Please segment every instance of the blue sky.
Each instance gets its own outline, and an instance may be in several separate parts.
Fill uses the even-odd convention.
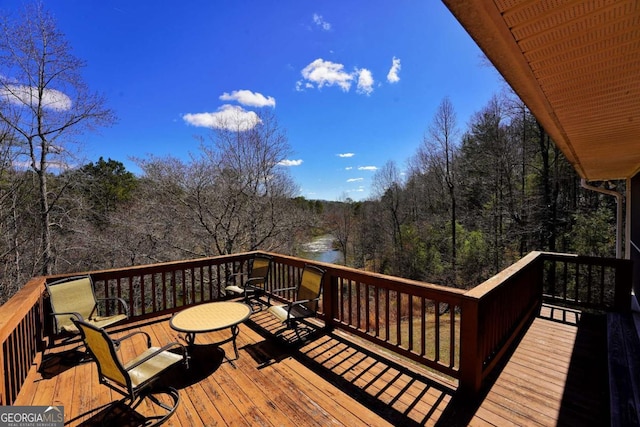
[[[132,158],[172,155],[186,160],[199,149],[195,135],[207,135],[219,116],[231,111],[247,114],[259,108],[273,109],[280,126],[285,130],[292,150],[286,165],[305,198],[334,200],[346,196],[358,201],[370,196],[372,176],[389,160],[394,160],[402,171],[421,142],[443,97],[449,97],[456,111],[460,128],[464,130],[472,114],[480,110],[503,86],[496,72],[482,61],[480,50],[440,1],[308,1],[300,0],[212,1],[52,0],[43,2],[66,35],[74,54],[88,63],[82,75],[92,90],[103,93],[119,119],[114,126],[83,136],[83,149],[88,161],[96,161],[100,156],[123,162],[129,171],[140,173]],[[14,12],[25,3],[20,0],[11,0],[0,7]]]

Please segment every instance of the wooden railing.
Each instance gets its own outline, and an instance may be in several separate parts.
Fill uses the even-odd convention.
[[[2,351],[0,355],[0,370],[2,381],[0,385],[0,405],[7,405],[12,403],[17,396],[41,348],[42,336],[43,300],[44,278],[40,277],[31,280],[0,308],[0,343],[2,343]]]
[[[532,252],[495,276],[467,292],[462,305],[462,320],[460,389],[474,394],[480,389],[484,380],[498,364],[511,345],[539,312],[542,301],[563,304],[582,309],[629,311],[631,306],[632,264],[630,260],[597,258],[555,253]]]
[[[354,269],[325,263],[313,263],[326,270],[323,298],[319,314],[329,328],[341,329],[453,377],[458,378],[459,362],[460,313],[463,291],[456,289],[378,274],[369,273]],[[271,254],[274,258],[277,276],[268,283],[281,285],[284,277],[296,278],[305,264],[305,260]],[[298,271],[290,271],[293,266]]]
[[[632,263],[626,260],[580,256],[570,254],[544,253],[543,292],[544,301],[565,306],[612,311],[625,311],[630,309],[632,277]]]
[[[480,389],[483,381],[497,364],[518,335],[538,312],[542,301],[541,284],[542,260],[539,253],[531,253],[519,261],[465,294],[462,307],[461,368],[460,388],[465,392],[475,393]]]
[[[371,273],[325,263],[315,263],[326,270],[323,297],[319,315],[329,329],[341,329],[459,380],[461,391],[476,392],[513,342],[537,314],[544,295],[554,301],[607,309],[628,307],[631,293],[631,262],[534,252],[482,284],[466,292],[461,290]],[[126,300],[133,321],[173,312],[187,306],[224,298],[223,288],[229,280],[239,280],[232,273],[246,272],[253,252],[232,255],[111,270],[91,272],[97,297],[117,296]],[[0,405],[11,404],[17,396],[28,373],[39,363],[45,344],[51,337],[51,316],[44,283],[62,276],[34,278],[0,309],[0,372],[3,379],[0,390]],[[274,260],[266,290],[295,286],[307,260],[270,253]],[[291,294],[278,297],[292,298]],[[601,274],[599,267],[607,269]]]
[[[217,257],[136,267],[73,274],[91,274],[97,297],[117,296],[123,298],[129,306],[132,321],[175,311],[186,306],[218,299],[222,296],[221,288],[225,286],[227,278],[236,272],[246,271],[249,260],[254,254],[245,253],[224,257]],[[34,278],[0,308],[0,341],[2,348],[0,355],[0,375],[3,380],[0,386],[0,405],[10,405],[15,400],[29,371],[39,363],[52,331],[51,312],[45,290],[45,280],[54,280],[65,276],[59,275],[47,278],[41,277]]]
[[[171,312],[184,307],[200,303],[218,300],[224,296],[224,288],[233,274],[247,271],[248,261],[253,256],[252,252],[233,255],[150,265],[123,269],[91,272],[97,298],[116,297],[123,298],[127,303],[132,320],[139,319]]]

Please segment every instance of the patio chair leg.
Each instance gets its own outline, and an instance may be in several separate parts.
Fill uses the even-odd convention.
[[[117,420],[118,416],[122,416],[123,414],[112,415],[115,410],[124,407],[129,409],[132,413],[124,414],[134,418],[134,413],[137,419],[144,419],[143,424],[145,427],[158,426],[166,422],[174,413],[179,403],[180,399],[178,391],[172,387],[160,390],[148,390],[134,398],[128,397],[113,403],[102,419],[102,426],[111,426],[120,424],[128,420]],[[145,401],[146,398],[151,404],[163,409],[165,412],[161,414],[145,416],[141,414],[137,413],[136,409]],[[162,394],[169,397],[170,404],[161,401],[157,396]]]

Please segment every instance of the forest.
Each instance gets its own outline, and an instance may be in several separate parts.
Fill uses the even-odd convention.
[[[466,288],[474,286],[534,249],[600,256],[615,256],[615,198],[581,188],[580,178],[522,102],[512,93],[497,94],[463,126],[457,120],[454,105],[446,98],[440,101],[435,117],[426,117],[423,141],[416,141],[416,151],[402,166],[389,161],[376,171],[370,199],[355,202],[344,195],[339,201],[308,200],[300,196],[295,182],[280,163],[291,151],[285,132],[272,112],[259,110],[259,121],[251,127],[241,124],[216,128],[200,141],[200,150],[185,161],[172,156],[135,159],[142,173],[135,175],[114,158],[81,163],[72,143],[84,133],[113,122],[116,114],[106,107],[106,101],[86,87],[81,78],[82,61],[72,56],[52,21],[45,15],[20,25],[4,23],[0,48],[0,301],[4,302],[33,276],[114,268],[258,250],[294,255],[315,235],[330,233],[343,256],[341,263],[352,267],[433,283]],[[69,95],[73,102],[63,108],[53,103],[51,88]],[[624,192],[624,182],[603,182],[596,185]],[[36,42],[44,33],[48,43]]]
[[[265,115],[253,131],[231,132],[216,131],[202,145],[200,155],[187,162],[172,157],[139,159],[142,176],[128,172],[120,161],[104,159],[48,175],[48,199],[51,240],[50,272],[59,273],[122,267],[257,250],[297,255],[301,245],[317,234],[332,233],[345,265],[449,286],[472,287],[534,249],[613,257],[615,199],[580,188],[580,179],[525,107],[516,101],[495,97],[475,116],[468,129],[457,136],[453,106],[445,99],[407,166],[408,173],[401,175],[399,166],[390,161],[375,173],[373,197],[365,201],[342,200],[338,201],[308,200],[297,195],[297,186],[278,163],[286,154],[287,142],[274,117]],[[5,299],[34,275],[44,274],[41,215],[37,175],[4,157],[0,186],[0,225],[2,229],[2,272],[0,278]],[[16,139],[2,138],[4,155],[12,152],[10,145]]]

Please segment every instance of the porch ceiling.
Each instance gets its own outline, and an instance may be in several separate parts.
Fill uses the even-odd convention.
[[[630,0],[442,0],[540,122],[575,168],[580,176],[589,180],[627,179],[640,171],[640,1]]]

